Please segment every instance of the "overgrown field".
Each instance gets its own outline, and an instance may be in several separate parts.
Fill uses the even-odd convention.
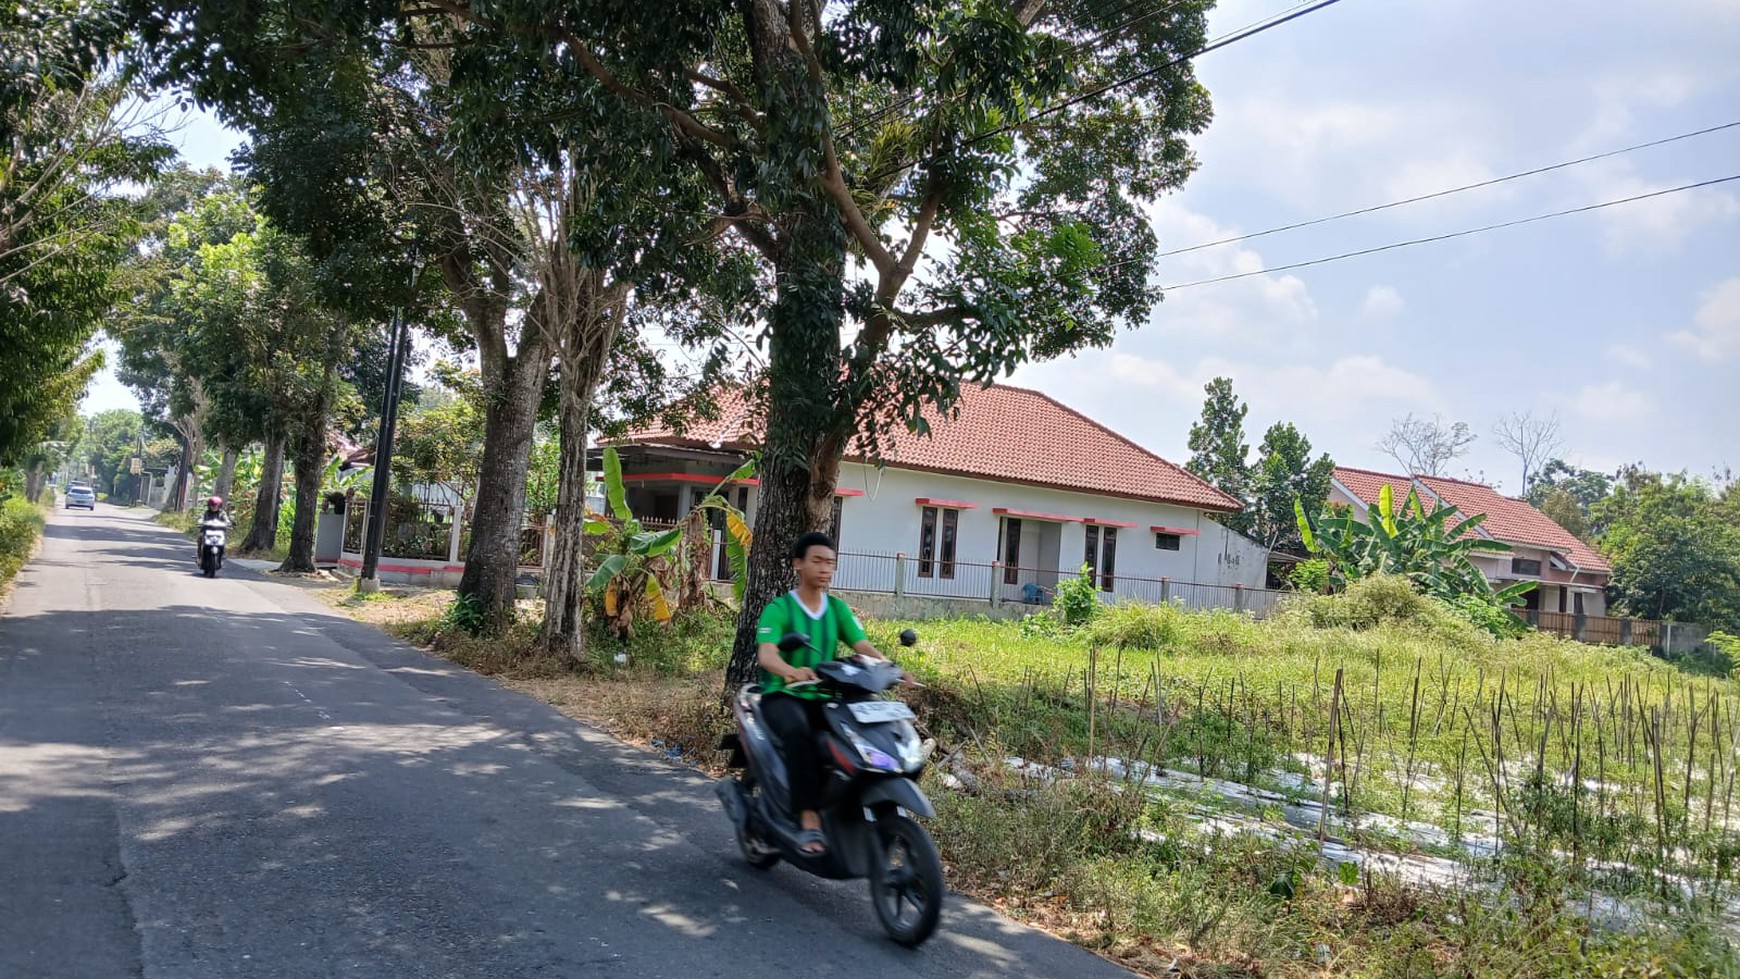
[[[1067,630],[1049,621],[870,622],[872,637],[886,651],[909,624],[923,637],[917,649],[896,653],[927,686],[912,699],[941,748],[928,780],[941,814],[933,824],[956,886],[1149,973],[1207,976],[1740,976],[1734,949],[1734,859],[1740,852],[1740,816],[1733,812],[1740,690],[1730,678],[1693,674],[1637,651],[1590,647],[1538,634],[1500,641],[1398,583],[1376,579],[1335,598],[1309,598],[1262,622],[1229,612],[1127,607],[1104,609],[1086,626]],[[424,598],[415,614],[398,616],[395,631],[674,757],[709,767],[725,719],[717,697],[730,624],[717,616],[690,616],[672,630],[648,629],[625,648],[598,641],[583,671],[524,655],[536,623],[523,623],[508,642],[472,640],[439,616],[439,602]],[[390,614],[388,601],[366,603],[365,617]]]

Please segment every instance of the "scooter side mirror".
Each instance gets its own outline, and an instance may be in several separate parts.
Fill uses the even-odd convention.
[[[913,647],[919,639],[917,634],[913,629],[909,628],[902,631],[899,636],[899,640],[902,646],[907,647]]]
[[[782,636],[776,647],[783,653],[792,653],[809,645],[811,639],[807,634],[792,632]]]

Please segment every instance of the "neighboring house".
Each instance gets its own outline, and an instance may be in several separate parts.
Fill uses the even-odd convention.
[[[932,415],[930,436],[899,431],[880,466],[851,455],[841,464],[831,528],[842,553],[836,588],[892,591],[897,573],[907,594],[1046,602],[1061,578],[1089,564],[1103,593],[1141,600],[1181,597],[1185,582],[1258,589],[1265,576],[1265,549],[1213,519],[1240,508],[1237,501],[1175,465],[1041,393],[1013,386],[963,389],[956,414],[945,419]],[[760,428],[740,394],[721,395],[718,421],[696,421],[681,433],[662,428],[639,431],[614,442],[622,458],[631,509],[646,520],[676,521],[736,467],[759,441]],[[753,478],[727,491],[735,504],[752,516],[758,500]]]
[[[1605,587],[1612,568],[1594,548],[1583,542],[1523,500],[1507,497],[1484,484],[1436,476],[1406,476],[1338,466],[1334,471],[1329,502],[1353,507],[1360,518],[1365,519],[1370,507],[1378,502],[1383,486],[1390,486],[1396,508],[1401,508],[1411,488],[1417,492],[1427,513],[1440,503],[1454,507],[1462,519],[1485,513],[1487,519],[1474,531],[1481,537],[1511,545],[1510,552],[1475,552],[1471,558],[1496,587],[1523,580],[1539,583],[1525,598],[1526,609],[1593,616],[1605,616]]]

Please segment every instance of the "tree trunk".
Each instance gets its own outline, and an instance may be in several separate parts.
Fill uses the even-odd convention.
[[[788,549],[801,533],[827,528],[843,442],[842,431],[849,432],[855,416],[848,405],[842,408],[840,330],[843,317],[845,241],[842,225],[832,205],[815,198],[789,225],[787,256],[778,269],[779,292],[770,315],[770,391],[753,540],[748,561],[748,577],[726,680],[728,691],[756,678],[756,626],[764,605],[793,586]]]
[[[315,533],[324,460],[326,411],[318,410],[309,413],[304,422],[304,430],[293,441],[295,509],[288,555],[277,571],[312,573],[316,569],[313,558]]]
[[[285,438],[280,434],[273,433],[264,442],[262,473],[256,497],[255,511],[249,532],[241,548],[242,552],[267,551],[276,546],[280,496],[283,472]]]
[[[163,511],[178,513],[185,511],[193,475],[192,471],[202,447],[199,437],[191,428],[183,428],[178,424],[181,431],[182,451],[176,479],[165,497]]]
[[[481,473],[473,514],[470,545],[457,594],[475,601],[489,630],[497,630],[512,620],[516,597],[520,531],[522,526],[529,456],[538,407],[550,360],[549,349],[540,338],[525,336],[517,356],[503,358],[497,384],[489,385]]]
[[[233,448],[226,448],[223,455],[222,462],[213,490],[213,494],[222,498],[227,502],[230,497],[234,475],[239,459],[239,452]]]
[[[603,322],[579,326],[574,333],[593,333],[593,337],[575,337],[561,363],[559,432],[560,436],[558,497],[554,515],[556,526],[554,549],[549,560],[542,642],[549,653],[578,661],[584,658],[584,624],[582,618],[586,572],[584,557],[584,514],[587,442],[594,392],[605,365],[620,319],[612,315]]]
[[[47,473],[44,464],[40,459],[32,463],[26,475],[26,489],[25,498],[32,503],[37,503],[46,482]]]

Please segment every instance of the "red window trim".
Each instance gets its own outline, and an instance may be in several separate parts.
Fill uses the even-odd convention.
[[[1200,536],[1200,530],[1170,527],[1158,525],[1154,525],[1149,528],[1153,532],[1165,533],[1182,536]]]
[[[715,485],[723,478],[701,474],[679,473],[662,473],[650,474],[635,473],[623,475],[623,482],[640,482],[661,481]],[[759,486],[759,480],[755,478],[746,478],[732,481],[733,485]]]
[[[1007,508],[995,508],[991,511],[997,515],[1019,518],[1069,523],[1082,523],[1087,521],[1081,517],[1038,512]]]
[[[915,499],[915,505],[922,506],[932,506],[949,509],[963,510],[978,509],[978,504],[970,502],[923,497]]]
[[[1095,518],[1086,518],[1084,523],[1097,526],[1127,529],[1133,529],[1138,527],[1138,524],[1134,522],[1124,522]]]
[[[867,495],[864,490],[845,488],[836,488],[833,494],[837,497],[863,497]]]

